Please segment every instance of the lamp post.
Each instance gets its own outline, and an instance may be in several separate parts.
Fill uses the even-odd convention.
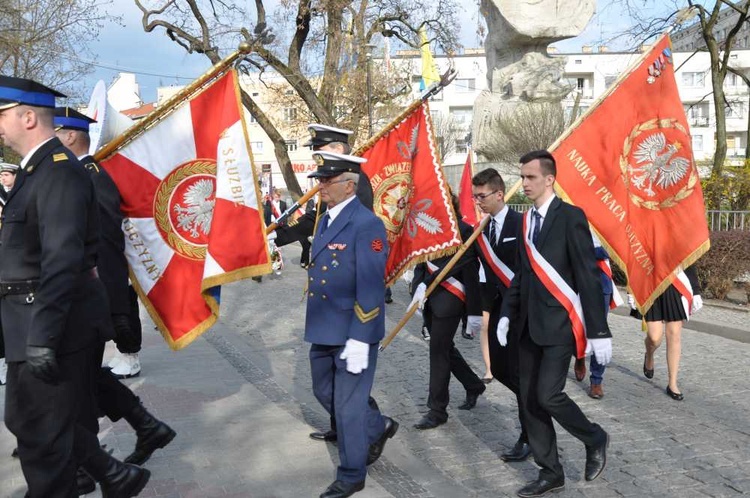
[[[365,44],[366,68],[366,84],[367,100],[368,122],[368,137],[373,137],[373,125],[372,102],[371,103],[372,95],[371,68],[372,53],[376,46],[372,44]]]

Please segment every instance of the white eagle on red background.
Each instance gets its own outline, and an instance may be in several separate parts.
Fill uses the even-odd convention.
[[[631,183],[637,188],[644,191],[650,197],[655,196],[654,185],[664,189],[668,188],[676,184],[685,176],[691,165],[690,159],[676,155],[682,147],[680,142],[667,143],[664,133],[655,133],[644,139],[638,146],[633,155],[638,166],[630,166]]]

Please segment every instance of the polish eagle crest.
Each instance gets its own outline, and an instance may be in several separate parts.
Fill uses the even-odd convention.
[[[202,179],[189,186],[183,195],[183,202],[185,206],[178,204],[174,204],[174,209],[177,214],[178,227],[190,233],[193,238],[199,238],[199,231],[204,235],[209,235],[215,202],[214,193],[214,186],[212,181],[208,179]]]
[[[654,186],[666,189],[680,182],[690,168],[691,164],[690,159],[677,155],[683,145],[678,142],[668,143],[664,133],[659,132],[646,137],[637,147],[633,155],[636,162],[635,166],[630,166],[631,183],[650,197],[655,197]]]

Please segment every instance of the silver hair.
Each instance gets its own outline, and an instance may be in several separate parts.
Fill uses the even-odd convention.
[[[355,185],[358,184],[359,179],[359,175],[358,173],[350,172],[346,172],[341,174],[344,179],[352,181]]]

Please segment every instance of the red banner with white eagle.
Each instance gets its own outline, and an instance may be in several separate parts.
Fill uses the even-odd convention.
[[[648,309],[654,301],[676,278],[675,270],[690,265],[709,249],[709,237],[701,186],[691,147],[691,136],[676,84],[670,38],[665,34],[619,82],[601,102],[586,113],[573,130],[553,151],[557,164],[557,184],[563,195],[582,208],[611,256],[627,274],[629,285],[641,310]]]
[[[172,349],[182,349],[216,322],[219,312],[220,285],[244,278],[269,273],[271,269],[254,169],[246,129],[246,120],[241,102],[237,74],[232,70],[175,107],[171,112],[142,134],[122,147],[101,163],[115,181],[121,194],[127,258],[131,269],[131,280],[165,339]]]
[[[461,238],[450,197],[449,187],[438,158],[428,104],[422,101],[400,120],[374,137],[358,154],[368,160],[362,167],[370,179],[373,190],[373,211],[384,221],[390,247],[386,268],[386,282],[390,286],[411,264],[441,257],[456,251],[461,244]]]

